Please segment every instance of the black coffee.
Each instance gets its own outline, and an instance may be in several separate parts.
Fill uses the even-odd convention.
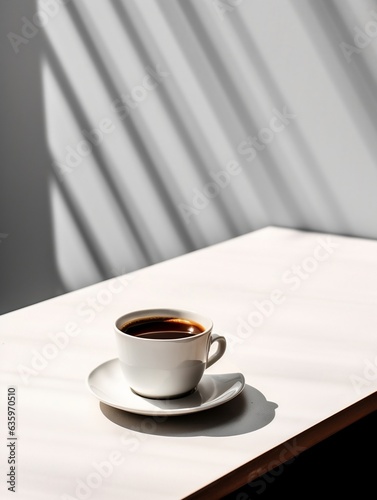
[[[128,322],[120,328],[122,332],[132,336],[150,339],[158,339],[163,340],[185,338],[204,332],[205,328],[201,325],[192,321],[180,318],[152,317],[150,318],[143,318]]]

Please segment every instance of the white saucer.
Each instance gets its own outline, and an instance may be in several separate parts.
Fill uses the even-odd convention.
[[[204,374],[195,391],[188,396],[169,400],[162,400],[148,399],[137,395],[128,387],[120,366],[118,359],[112,359],[100,365],[91,372],[87,379],[88,386],[93,395],[102,402],[113,407],[133,413],[148,415],[177,415],[193,413],[209,409],[229,401],[242,392],[245,385],[245,379],[241,373],[219,374]]]

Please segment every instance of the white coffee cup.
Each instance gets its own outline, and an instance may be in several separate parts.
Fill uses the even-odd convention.
[[[115,321],[115,332],[120,364],[127,383],[132,390],[143,397],[161,399],[179,397],[193,391],[200,381],[206,368],[210,367],[223,356],[226,348],[226,338],[212,333],[213,324],[211,319],[191,311],[176,309],[157,308],[135,311],[125,314]],[[180,338],[175,338],[173,334],[166,334],[167,338],[146,338],[154,335],[137,336],[138,325],[157,318],[173,329],[178,325],[186,325],[186,329],[200,331],[194,334],[188,332],[186,337],[182,331]],[[217,350],[210,356],[210,348],[213,343],[217,343]],[[154,326],[149,322],[152,333]]]

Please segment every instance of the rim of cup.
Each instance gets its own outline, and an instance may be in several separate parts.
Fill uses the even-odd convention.
[[[183,309],[161,308],[153,308],[149,309],[143,309],[131,311],[120,316],[115,322],[115,328],[116,332],[127,337],[138,341],[153,342],[186,342],[205,335],[213,329],[213,322],[209,317],[197,312]],[[131,322],[139,318],[145,318],[152,317],[160,318],[162,317],[187,320],[197,323],[205,329],[204,331],[191,336],[173,339],[157,339],[137,337],[128,334],[120,329],[123,327],[129,322]]]

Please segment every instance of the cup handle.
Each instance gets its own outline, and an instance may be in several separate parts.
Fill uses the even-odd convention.
[[[215,352],[209,357],[207,361],[206,368],[210,367],[212,365],[222,357],[226,349],[226,341],[225,337],[217,335],[218,334],[211,334],[210,341],[210,348],[214,342],[218,343],[217,344],[217,348]]]

